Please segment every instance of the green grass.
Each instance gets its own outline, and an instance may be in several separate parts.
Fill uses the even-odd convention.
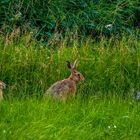
[[[100,42],[91,43],[93,39],[80,44],[76,41],[70,45],[66,45],[66,41],[59,43],[57,48],[50,49],[35,41],[29,41],[28,35],[27,37],[22,37],[18,39],[18,43],[10,40],[10,39],[0,43],[0,80],[3,80],[7,84],[7,88],[4,92],[5,101],[0,103],[0,139],[14,140],[25,139],[39,139],[43,140],[48,139],[66,140],[73,139],[79,140],[104,139],[116,139],[120,140],[129,139],[136,140],[140,138],[140,118],[139,120],[140,112],[140,106],[139,102],[132,100],[130,96],[130,90],[140,91],[140,79],[139,81],[140,73],[140,41],[135,38],[135,36],[124,37],[120,40],[114,40],[114,38],[107,40],[102,38]],[[50,85],[56,81],[68,77],[70,73],[67,68],[65,62],[67,59],[73,62],[77,57],[79,61],[79,64],[77,68],[85,77],[85,83],[78,83],[76,98],[66,103],[56,102],[46,100],[42,100],[42,96]]]
[[[57,102],[51,102],[40,100],[34,98],[27,100],[21,100],[19,101],[14,99],[11,101],[4,101],[0,106],[0,132],[1,140],[7,139],[7,140],[11,139],[16,140],[22,139],[45,140],[45,139],[50,140],[54,139],[59,140],[74,140],[72,139],[81,140],[85,140],[116,139],[121,140],[127,139],[132,140],[140,138],[140,129],[139,131],[140,123],[140,118],[139,120],[140,112],[140,104],[136,102],[132,102],[131,100],[126,100],[119,98],[114,97],[108,98],[104,97],[104,99],[94,96],[86,101],[82,101],[81,99],[76,99],[66,104]]]

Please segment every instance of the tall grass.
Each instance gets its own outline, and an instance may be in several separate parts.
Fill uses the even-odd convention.
[[[7,95],[11,94],[17,96],[30,95],[34,94],[38,95],[42,95],[49,86],[54,82],[58,80],[63,79],[69,76],[70,72],[66,66],[66,60],[70,60],[72,62],[78,58],[79,63],[78,70],[85,76],[85,80],[84,84],[81,84],[81,91],[84,95],[95,94],[99,91],[103,94],[114,94],[114,92],[120,95],[127,94],[131,89],[140,90],[139,87],[140,82],[139,80],[140,74],[140,70],[139,66],[140,60],[139,56],[140,54],[140,42],[135,37],[131,36],[127,38],[123,37],[120,42],[120,40],[114,40],[113,38],[109,40],[103,39],[98,43],[91,43],[91,40],[79,45],[76,41],[70,46],[74,46],[72,47],[66,46],[65,41],[61,43],[59,47],[53,49],[49,49],[39,44],[35,41],[24,41],[29,39],[23,36],[19,40],[18,45],[11,42],[7,43],[6,41],[4,47],[1,42],[0,47],[0,67],[1,71],[0,75],[0,79],[6,82],[8,86],[7,91]]]

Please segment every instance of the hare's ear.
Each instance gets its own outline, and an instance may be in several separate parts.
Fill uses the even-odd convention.
[[[78,62],[78,60],[76,59],[73,65],[73,69],[75,69]]]
[[[72,66],[70,62],[70,61],[67,60],[66,63],[67,63],[67,67],[71,70],[72,70]]]

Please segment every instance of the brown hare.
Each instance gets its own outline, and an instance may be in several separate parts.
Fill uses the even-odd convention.
[[[4,82],[0,81],[0,101],[4,100],[3,99],[3,89],[5,89],[6,85]]]
[[[66,79],[59,81],[58,81],[51,86],[44,95],[46,97],[48,97],[48,95],[54,98],[54,99],[63,100],[61,101],[66,101],[68,98],[73,97],[75,96],[76,90],[76,85],[79,81],[83,81],[84,79],[83,75],[75,69],[77,62],[77,61],[76,59],[73,65],[69,63],[71,62],[67,61],[65,62],[67,62],[67,66],[70,70],[71,71],[71,75]]]

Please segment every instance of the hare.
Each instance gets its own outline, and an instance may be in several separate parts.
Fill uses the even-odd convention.
[[[6,84],[4,82],[0,81],[0,101],[4,100],[3,99],[3,89],[7,88],[6,87]]]
[[[70,70],[71,71],[71,75],[66,79],[58,81],[51,86],[44,95],[45,97],[49,95],[55,99],[62,100],[62,101],[66,101],[68,98],[73,97],[75,96],[76,90],[76,84],[80,81],[84,81],[84,76],[79,72],[75,69],[77,62],[77,61],[76,59],[73,65],[68,61],[66,61],[67,65],[67,66]]]

